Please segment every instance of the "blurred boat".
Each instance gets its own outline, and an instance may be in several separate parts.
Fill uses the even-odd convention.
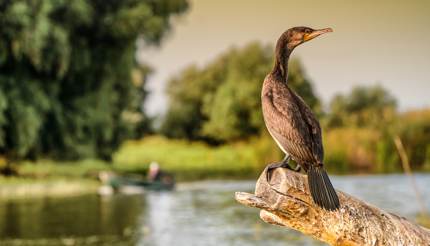
[[[146,190],[160,191],[165,190],[170,190],[174,189],[175,183],[173,182],[167,182],[163,180],[157,181],[148,181],[142,180],[135,178],[129,177],[113,176],[115,177],[111,177],[108,181],[108,184],[115,189],[119,189],[124,186],[129,187],[138,187],[143,188]]]
[[[173,177],[169,175],[164,176],[160,179],[155,181],[150,181],[144,180],[140,178],[135,177],[119,176],[112,173],[106,172],[101,172],[99,175],[100,180],[105,184],[100,187],[98,191],[99,195],[110,195],[115,193],[134,194],[141,194],[147,191],[169,191],[175,189],[175,183]]]

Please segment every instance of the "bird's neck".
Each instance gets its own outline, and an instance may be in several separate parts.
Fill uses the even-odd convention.
[[[275,63],[272,72],[273,75],[279,78],[282,82],[287,83],[288,73],[288,63],[291,52],[290,48],[289,50],[288,48],[286,52],[276,52],[275,57]]]

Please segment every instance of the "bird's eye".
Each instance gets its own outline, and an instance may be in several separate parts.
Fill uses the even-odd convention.
[[[308,30],[307,28],[306,33],[308,33],[308,34],[312,32],[309,28]]]

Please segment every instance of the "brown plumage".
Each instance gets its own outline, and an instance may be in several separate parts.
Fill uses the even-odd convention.
[[[332,31],[329,29],[315,30],[305,27],[296,27],[288,30],[282,34],[277,43],[275,54],[275,65],[273,69],[265,78],[262,90],[262,106],[265,123],[268,130],[271,135],[286,155],[286,158],[282,162],[270,165],[268,168],[268,177],[270,180],[270,171],[275,168],[280,167],[285,167],[289,168],[288,161],[290,157],[299,164],[298,168],[302,167],[307,173],[311,194],[315,203],[328,210],[336,210],[339,206],[339,201],[337,196],[323,167],[323,157],[324,153],[323,148],[320,124],[309,107],[300,96],[290,89],[287,82],[288,66],[288,60],[291,53],[295,47],[324,33]]]

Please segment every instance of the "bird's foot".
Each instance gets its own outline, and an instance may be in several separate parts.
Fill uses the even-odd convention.
[[[286,155],[282,161],[282,162],[284,165],[282,166],[296,172],[300,172],[301,171],[301,167],[297,162],[296,165],[293,169],[289,163],[289,160],[292,158],[288,155]]]
[[[277,168],[281,168],[280,167],[289,169],[295,171],[289,164],[288,162],[289,158],[287,158],[280,162],[269,164],[267,168],[266,175],[266,179],[268,183],[270,182],[272,171]]]
[[[285,156],[281,163],[286,166],[283,167],[289,166],[287,168],[291,167],[289,165],[289,161],[291,158],[288,154],[286,155]]]
[[[280,167],[283,167],[284,163],[282,160],[281,162],[273,163],[269,164],[267,168],[266,175],[266,179],[268,183],[270,183],[271,175],[273,170]]]
[[[295,166],[292,170],[298,172],[302,171],[301,170],[301,166],[298,164],[296,164],[296,168]]]

